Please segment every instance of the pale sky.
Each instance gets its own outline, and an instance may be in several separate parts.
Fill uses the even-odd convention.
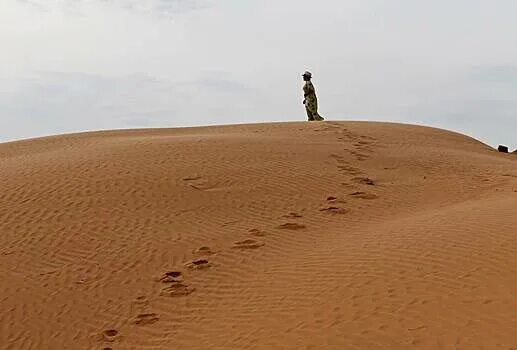
[[[517,149],[517,1],[510,0],[131,0],[0,0],[0,142],[39,136],[89,130],[150,127],[166,127],[306,120],[303,104],[301,72],[309,69],[313,74],[322,115],[329,120],[368,120],[402,122],[440,127],[465,133],[491,145],[505,144]]]

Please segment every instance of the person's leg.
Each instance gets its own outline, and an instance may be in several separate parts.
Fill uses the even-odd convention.
[[[318,121],[322,121],[325,119],[319,115],[318,110],[318,105],[317,100],[314,100],[310,105],[313,118],[313,120]]]
[[[307,108],[306,107],[307,118],[308,116],[308,121],[314,121],[314,117],[311,111]]]

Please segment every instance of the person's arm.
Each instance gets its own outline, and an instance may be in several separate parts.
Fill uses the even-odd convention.
[[[306,102],[306,97],[310,94],[310,90],[311,90],[309,85],[307,83],[304,87],[303,92],[304,90],[304,97],[303,104],[307,103]]]
[[[304,89],[304,96],[305,98],[310,95],[313,94],[315,94],[315,90],[313,85],[311,84],[307,84],[306,87],[306,89]]]

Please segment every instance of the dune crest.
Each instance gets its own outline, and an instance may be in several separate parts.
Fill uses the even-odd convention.
[[[117,131],[74,134],[0,144],[0,345],[1,349],[358,349],[517,348],[517,215],[517,160],[463,135],[431,128],[397,124],[361,122],[324,122],[320,123],[283,123],[175,129]]]

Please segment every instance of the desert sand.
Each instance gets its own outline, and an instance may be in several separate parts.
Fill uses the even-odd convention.
[[[109,131],[55,136],[0,144],[0,349],[455,349],[517,349],[517,155],[500,153],[470,137],[443,130],[411,125],[363,122],[305,122],[170,129]]]

